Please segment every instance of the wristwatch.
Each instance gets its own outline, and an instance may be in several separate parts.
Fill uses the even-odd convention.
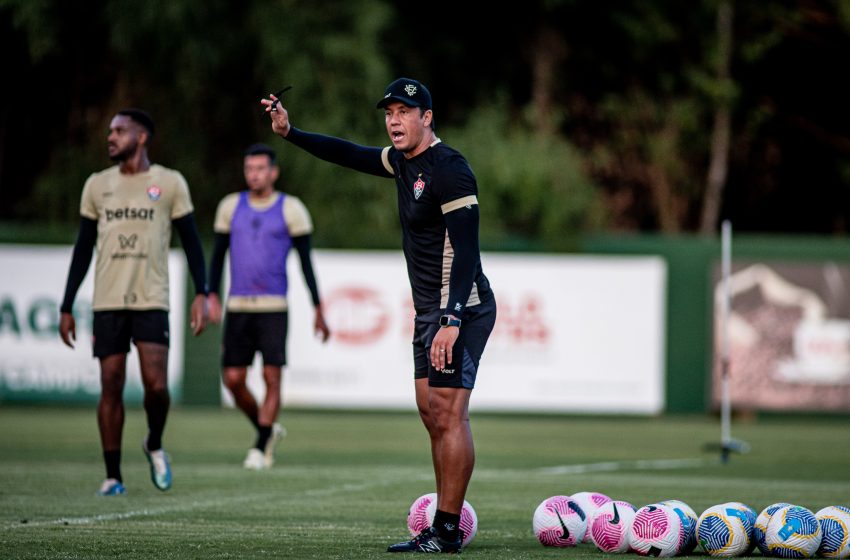
[[[461,327],[461,320],[451,315],[442,315],[439,319],[439,325],[442,327]]]

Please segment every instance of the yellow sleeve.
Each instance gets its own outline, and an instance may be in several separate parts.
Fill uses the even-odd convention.
[[[187,182],[180,172],[174,171],[175,177],[175,184],[176,192],[175,192],[170,216],[172,220],[185,216],[193,211],[193,207]]]
[[[287,195],[284,201],[283,208],[283,212],[290,236],[296,237],[313,233],[313,227],[311,217],[306,207],[301,200],[293,196]]]
[[[231,193],[221,200],[216,211],[214,223],[214,232],[226,234],[230,233],[233,216],[239,200],[240,193]]]
[[[92,174],[87,180],[84,185],[81,197],[80,210],[80,215],[83,217],[94,220],[98,220],[98,212],[96,207],[94,194],[92,193],[95,174]]]

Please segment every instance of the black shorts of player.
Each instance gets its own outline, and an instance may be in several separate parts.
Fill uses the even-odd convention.
[[[453,361],[442,370],[438,370],[431,365],[430,352],[433,339],[440,328],[438,319],[445,312],[441,310],[416,316],[413,341],[414,365],[414,375],[415,379],[429,378],[429,386],[436,387],[474,388],[479,363],[489,337],[494,327],[497,313],[495,299],[491,300],[466,308],[461,316],[462,324],[459,330],[459,336],[452,349]]]
[[[227,312],[225,316],[222,355],[222,367],[246,367],[252,364],[256,352],[260,352],[265,365],[282,366],[286,364],[286,346],[288,314],[285,310],[281,312]]]
[[[169,346],[169,325],[168,312],[164,310],[112,310],[108,311],[95,311],[93,315],[93,355],[98,358],[116,354],[126,354],[130,349],[130,342],[148,342]]]

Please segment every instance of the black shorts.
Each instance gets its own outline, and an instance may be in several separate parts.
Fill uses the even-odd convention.
[[[429,387],[453,387],[473,389],[475,382],[479,363],[488,339],[494,327],[497,313],[495,299],[490,301],[466,308],[461,316],[462,324],[459,330],[459,336],[452,349],[453,362],[447,365],[444,370],[437,370],[431,365],[430,356],[431,342],[440,328],[438,319],[444,312],[440,310],[428,314],[416,315],[413,342],[414,364],[415,368],[414,375],[416,379],[429,378]]]
[[[93,334],[92,339],[93,355],[99,358],[116,354],[126,354],[130,349],[130,342],[148,342],[169,345],[169,325],[168,312],[164,310],[112,310],[108,311],[95,311],[93,315]]]
[[[253,362],[256,352],[261,352],[264,365],[271,365],[282,366],[286,364],[286,346],[288,314],[285,310],[281,312],[227,312],[224,321],[224,332],[222,350],[222,367],[243,367],[250,366]]]

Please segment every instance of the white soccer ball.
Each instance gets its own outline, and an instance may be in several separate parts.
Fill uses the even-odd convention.
[[[636,509],[632,504],[624,501],[611,501],[599,507],[590,520],[586,534],[590,534],[591,540],[600,551],[611,553],[623,553],[629,551],[629,536]]]
[[[464,500],[460,518],[459,526],[462,536],[462,546],[465,547],[469,545],[476,535],[478,526],[478,521],[476,512],[468,501]],[[437,508],[437,501],[435,497],[425,508],[425,514],[427,522],[427,526],[432,526]]]
[[[630,547],[639,554],[645,556],[671,557],[678,553],[679,544],[682,538],[682,526],[679,516],[668,506],[660,504],[651,504],[642,507],[636,511],[629,537]]]
[[[706,552],[711,556],[730,557],[743,555],[748,549],[750,542],[751,526],[748,515],[738,506],[732,503],[725,503],[710,507],[701,514],[697,523],[697,540]]]
[[[819,522],[822,533],[822,540],[817,555],[831,558],[850,558],[850,508],[839,506],[828,506],[818,511],[815,516]]]
[[[741,502],[729,502],[725,505],[738,509],[744,513],[748,521],[748,531],[749,544],[743,555],[746,556],[750,555],[754,550],[756,546],[756,542],[754,536],[754,528],[758,513],[748,505]]]
[[[539,504],[534,513],[532,523],[534,533],[543,546],[566,547],[572,547],[582,542],[587,528],[586,516],[580,506],[573,501],[570,496],[559,495],[548,498]]]
[[[769,556],[767,545],[765,541],[765,534],[769,521],[775,512],[784,507],[793,505],[789,503],[781,502],[772,504],[763,509],[758,515],[754,524],[752,540],[764,556]]]
[[[791,505],[781,508],[774,513],[769,522],[765,534],[765,540],[769,555],[785,558],[808,558],[814,556],[821,544],[822,536],[820,524],[813,513],[804,507]]]
[[[688,555],[695,549],[697,544],[696,533],[696,528],[698,517],[694,510],[690,506],[684,502],[679,500],[666,500],[658,503],[671,507],[679,517],[683,528],[682,533],[682,537],[677,555]]]
[[[585,491],[576,493],[570,495],[573,501],[579,505],[586,515],[588,522],[590,521],[599,507],[613,500],[603,493]],[[582,542],[587,543],[591,542],[590,531],[588,530],[585,534],[584,538]]]

